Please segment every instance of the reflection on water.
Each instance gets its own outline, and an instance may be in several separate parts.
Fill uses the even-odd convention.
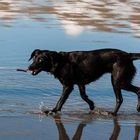
[[[120,130],[120,126],[117,120],[115,118],[114,120],[114,127],[113,132],[109,140],[117,140],[121,129]]]
[[[54,116],[54,121],[55,121],[57,128],[58,131],[58,134],[59,134],[59,140],[69,140],[69,139],[72,139],[72,140],[79,140],[88,135],[88,134],[86,134],[87,131],[85,129],[90,129],[90,128],[87,128],[91,122],[92,123],[92,121],[95,121],[91,119],[89,122],[86,123],[85,122],[81,122],[78,124],[77,128],[75,129],[74,134],[72,134],[73,135],[72,138],[70,138],[70,136],[68,135],[66,128],[65,128],[65,122],[63,121],[63,118],[62,119],[60,115],[56,115],[56,116]],[[99,133],[100,136],[100,139],[107,139],[106,137],[108,137],[109,140],[118,140],[118,139],[124,139],[124,138],[127,139],[126,135],[122,135],[127,133],[125,133],[126,130],[125,130],[125,128],[123,127],[123,124],[120,125],[120,122],[117,120],[117,118],[115,118],[113,119],[113,124],[112,124],[112,121],[111,124],[113,126],[112,131],[106,135],[103,138],[102,133],[106,133],[105,127],[106,128],[106,125],[104,121],[103,124],[100,126],[101,127],[103,126],[102,131],[98,131],[98,130],[96,130],[96,129],[100,129],[98,127],[93,129],[92,127],[92,130],[88,130],[91,131],[95,129],[97,133]],[[139,124],[135,124],[134,128],[133,128],[134,130],[133,131],[135,133],[131,134],[132,139],[134,139],[134,140],[139,140],[140,128]],[[95,132],[93,131],[92,134],[91,134],[92,136],[91,137],[94,138],[94,134],[96,138],[96,135],[98,135],[98,134],[95,134]],[[130,140],[130,137],[127,135]],[[109,123],[109,122],[106,122],[106,123]],[[93,127],[96,127],[96,126],[93,126]],[[83,134],[84,136],[81,135]],[[85,133],[82,133],[85,132]]]
[[[54,117],[55,122],[59,133],[59,140],[69,140],[70,139],[63,124],[61,120],[61,117],[58,115]],[[82,135],[83,130],[86,125],[87,124],[82,123],[81,122],[78,126],[76,131],[75,132],[74,137],[73,135],[72,140],[80,140]]]
[[[31,20],[42,22],[45,27],[50,28],[63,28],[68,35],[76,36],[80,34],[83,30],[87,29],[95,31],[114,32],[125,33],[129,33],[133,32],[135,37],[140,37],[140,1],[138,0],[122,0],[124,1],[116,0],[107,0],[103,1],[93,0],[73,0],[75,1],[63,0],[59,1],[55,0],[50,0],[46,1],[40,0],[1,0],[0,3],[0,23],[4,26],[13,26],[18,23],[23,25],[20,21],[20,20],[24,20],[25,24],[29,25],[28,24],[27,22]]]
[[[116,119],[110,120],[100,120],[92,118],[88,121],[87,122],[83,121],[73,123],[69,123],[64,120],[63,115],[56,115],[58,116],[50,117],[51,118],[46,117],[41,121],[38,120],[38,117],[34,116],[18,117],[0,117],[0,139],[3,140],[32,140],[30,139],[37,140],[45,140],[46,138],[52,140],[104,140],[139,140],[140,138],[140,124],[134,123],[133,125],[129,124],[132,122],[127,122],[127,124],[123,124],[125,123]]]

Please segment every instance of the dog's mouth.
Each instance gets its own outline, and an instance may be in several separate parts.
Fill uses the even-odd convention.
[[[32,75],[34,75],[34,76],[41,72],[41,69],[36,69],[32,70],[29,71],[32,71]]]

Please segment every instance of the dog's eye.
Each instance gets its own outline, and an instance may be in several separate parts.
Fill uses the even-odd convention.
[[[44,61],[43,60],[41,57],[39,60],[40,63]]]

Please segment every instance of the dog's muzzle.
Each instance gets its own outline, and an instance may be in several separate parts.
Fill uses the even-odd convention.
[[[40,68],[34,68],[32,65],[28,67],[28,70],[32,72],[32,75],[36,75],[42,71],[42,69]]]

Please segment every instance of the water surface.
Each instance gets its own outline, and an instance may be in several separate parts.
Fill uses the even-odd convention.
[[[17,117],[32,114],[41,113],[41,106],[47,106],[53,108],[62,91],[62,87],[58,80],[44,72],[34,77],[29,73],[20,73],[16,71],[16,68],[26,68],[30,63],[28,60],[32,51],[37,48],[42,49],[47,49],[55,51],[90,50],[104,48],[114,48],[121,49],[128,52],[140,52],[140,4],[139,0],[125,0],[121,1],[117,0],[106,0],[102,1],[94,0],[72,0],[74,1],[66,0],[46,0],[48,1],[40,0],[0,0],[0,49],[1,47],[0,63],[0,117],[6,117],[15,116]],[[87,92],[90,98],[95,101],[96,106],[104,109],[105,110],[113,110],[115,105],[115,98],[110,80],[110,75],[108,74],[103,76],[100,80],[87,86]],[[129,92],[123,91],[124,101],[119,113],[120,115],[119,120],[122,120],[119,122],[124,129],[128,123],[130,129],[134,129],[135,125],[137,130],[139,130],[139,115],[136,111],[137,97]],[[67,120],[79,122],[78,114],[82,114],[81,116],[88,112],[88,107],[79,96],[78,88],[75,85],[75,88],[62,111]],[[135,61],[134,63],[137,68],[137,73],[133,83],[139,87],[140,75],[140,61]],[[103,120],[96,123],[105,123],[106,119],[99,116],[95,119]],[[86,127],[91,127],[93,122],[91,120]],[[132,120],[132,124],[127,121],[125,120]],[[113,121],[110,125],[106,126],[113,126]],[[93,138],[91,134],[88,139]],[[86,132],[90,133],[90,131]]]

